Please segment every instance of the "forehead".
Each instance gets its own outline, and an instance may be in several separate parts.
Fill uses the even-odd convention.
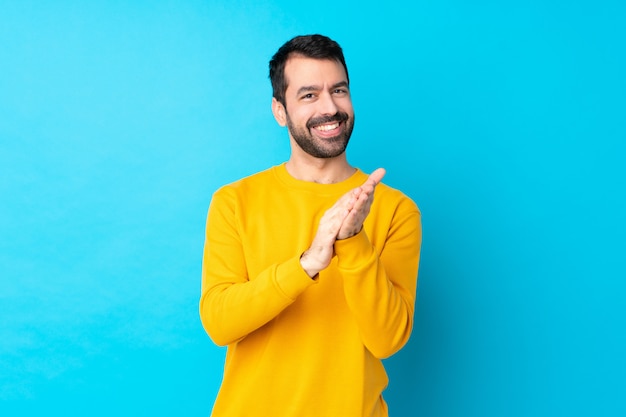
[[[296,91],[303,86],[314,86],[321,87],[335,85],[341,82],[347,82],[347,76],[343,65],[338,61],[326,59],[315,59],[297,55],[289,57],[285,65],[285,79],[287,83],[287,93]]]

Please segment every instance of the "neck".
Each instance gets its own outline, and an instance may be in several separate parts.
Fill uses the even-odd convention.
[[[286,165],[287,172],[293,177],[299,180],[324,184],[329,184],[341,182],[353,175],[356,169],[348,164],[345,153],[335,158],[322,159],[309,156],[311,155],[301,156],[297,156],[292,154]]]

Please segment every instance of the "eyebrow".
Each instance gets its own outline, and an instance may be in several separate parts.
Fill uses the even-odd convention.
[[[303,86],[298,89],[296,95],[298,96],[305,92],[318,91],[322,88],[318,86]],[[340,87],[344,87],[348,88],[348,84],[347,81],[341,81],[331,86],[331,90]]]

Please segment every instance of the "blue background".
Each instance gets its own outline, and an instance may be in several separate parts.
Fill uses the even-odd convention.
[[[0,1],[0,415],[93,415],[208,416],[221,376],[224,350],[213,345],[200,326],[197,309],[205,216],[211,195],[219,186],[287,159],[288,136],[271,117],[267,61],[280,45],[294,35],[321,32],[341,42],[349,65],[357,123],[349,149],[349,161],[367,171],[383,165],[389,171],[385,181],[409,194],[422,209],[424,236],[415,326],[409,345],[386,363],[392,381],[386,395],[393,416],[626,416],[625,158],[626,154],[626,7],[622,1],[432,1],[394,2],[320,1],[299,4],[293,1]]]

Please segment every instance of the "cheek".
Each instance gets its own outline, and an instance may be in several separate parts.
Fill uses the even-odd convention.
[[[303,126],[314,116],[307,109],[303,108],[299,108],[293,110],[289,113],[292,123],[297,126]]]
[[[351,100],[349,98],[339,103],[339,108],[340,106],[341,110],[350,115],[353,115],[354,113]]]

